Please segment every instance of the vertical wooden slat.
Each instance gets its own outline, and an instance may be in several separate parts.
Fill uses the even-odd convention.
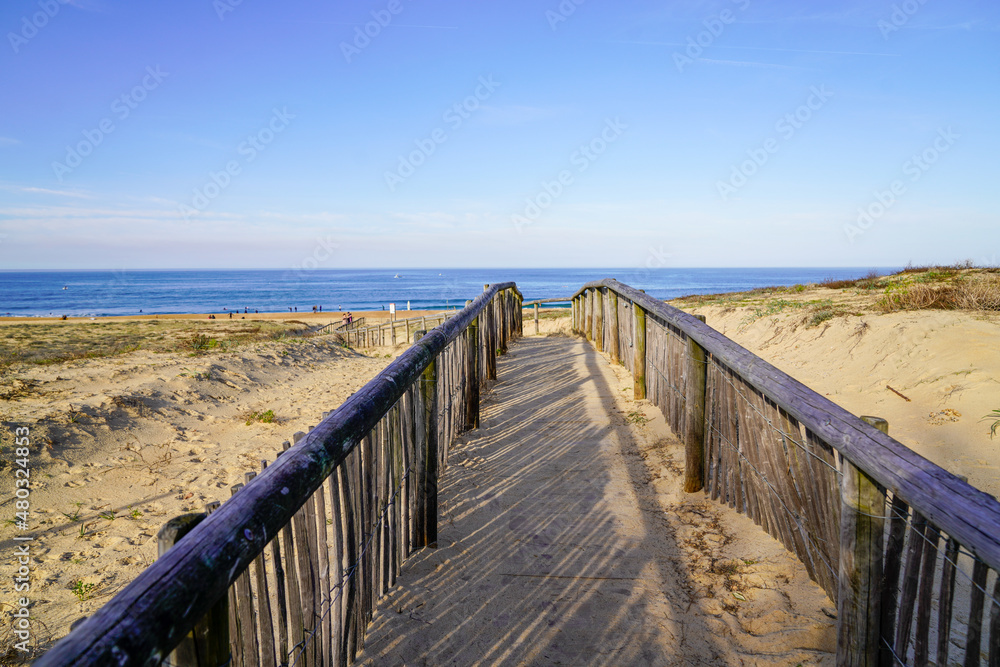
[[[232,593],[231,602],[235,602],[235,617],[231,613],[231,618],[237,621],[236,629],[232,634],[234,649],[238,644],[238,650],[234,650],[235,664],[250,667],[255,667],[259,664],[256,625],[256,612],[251,589],[249,572],[245,570],[238,576],[231,589]],[[237,484],[231,487],[231,496],[235,496],[243,487],[243,484]]]
[[[959,548],[957,540],[949,536],[943,557],[939,597],[937,665],[947,665],[950,646],[951,624],[952,620],[955,588],[956,567]]]
[[[878,626],[882,568],[883,515],[885,510],[885,497],[873,480],[845,459],[842,470],[841,538],[839,566],[840,584],[838,599],[838,620],[837,665],[876,665],[878,661],[880,635]]]
[[[225,664],[231,660],[229,610],[229,596],[222,596],[211,609],[172,651],[162,665],[168,667],[213,666]],[[165,553],[205,518],[206,514],[191,513],[179,516],[167,522],[158,533],[158,557],[162,557]]]
[[[685,469],[684,492],[696,492],[703,488],[705,457],[705,414],[707,359],[706,351],[692,339],[688,337],[686,347],[686,369],[685,404],[687,413],[685,417]],[[705,316],[700,316],[703,321]]]
[[[811,474],[804,482],[809,496],[816,504],[820,519],[813,539],[822,545],[823,579],[819,582],[833,601],[837,602],[838,588],[840,513],[841,506],[837,466],[833,450],[830,446],[810,430],[806,429],[805,447],[807,455],[802,459],[809,467]]]
[[[925,517],[914,511],[909,534],[905,567],[903,573],[899,603],[898,621],[896,629],[896,638],[894,648],[895,654],[905,660],[912,631],[912,623],[914,612],[922,558],[924,551],[924,533],[927,526],[927,521]]]
[[[322,483],[313,495],[315,506],[317,533],[318,576],[318,609],[320,614],[319,633],[319,664],[329,664],[332,660],[331,636],[332,632],[332,599],[331,594],[329,537],[325,490]]]
[[[278,630],[277,661],[282,664],[286,663],[289,653],[289,607],[297,607],[297,602],[291,602],[290,584],[285,566],[290,560],[287,549],[283,564],[282,549],[282,543],[288,529],[287,525],[270,541],[272,560],[275,576],[275,592],[277,604],[277,626]],[[268,464],[266,460],[261,460],[262,470],[266,470]]]
[[[634,400],[646,399],[646,311],[637,304],[633,303],[635,322],[633,374],[634,384]]]
[[[884,517],[886,503],[885,494],[876,482],[845,458],[842,462],[840,535],[837,665],[877,665],[880,651],[880,599],[882,582]],[[862,417],[867,423],[887,433],[887,422],[877,417]]]
[[[804,549],[802,557],[813,580],[822,584],[824,577],[824,566],[819,553],[815,535],[820,522],[817,505],[807,492],[810,472],[805,459],[809,455],[805,453],[800,423],[779,406],[775,406],[776,422],[781,431],[788,464],[789,485],[801,523],[797,526]]]
[[[621,363],[619,338],[620,334],[618,303],[618,294],[612,289],[608,289],[609,306],[608,310],[609,326],[608,331],[609,335],[608,350],[610,354],[611,362],[617,364]]]
[[[419,404],[417,412],[421,414],[421,421],[423,428],[423,437],[421,443],[418,432],[418,447],[422,446],[424,450],[423,457],[424,465],[420,493],[423,498],[424,517],[422,522],[423,532],[419,539],[421,546],[437,548],[437,484],[438,466],[437,415],[438,411],[437,398],[437,362],[433,361],[427,366],[420,379]]]
[[[345,555],[345,538],[346,532],[344,507],[341,495],[340,474],[343,463],[327,478],[328,489],[330,500],[330,516],[332,520],[332,541],[333,551],[331,558],[332,609],[330,613],[331,619],[331,664],[340,667],[346,667],[344,628],[344,617],[345,601],[343,580],[346,570],[344,561]]]
[[[289,551],[295,558],[299,604],[298,623],[292,629],[292,635],[296,639],[291,651],[293,658],[307,661],[311,666],[314,646],[311,635],[314,626],[316,586],[314,584],[314,565],[311,556],[309,531],[307,526],[306,503],[294,514],[290,524],[294,546]],[[297,432],[292,438],[297,442],[305,433]],[[286,441],[282,443],[286,452],[292,444]],[[293,624],[295,619],[293,614]]]
[[[930,651],[930,640],[929,633],[932,614],[932,601],[934,577],[936,564],[937,548],[940,538],[940,531],[934,526],[929,523],[924,533],[926,540],[917,599],[914,659],[916,664],[927,664]]]
[[[981,664],[981,651],[982,629],[985,594],[985,589],[989,569],[987,565],[978,559],[976,559],[973,566],[972,587],[970,594],[970,604],[969,623],[967,631],[966,652],[964,658],[964,667],[975,667]]]
[[[479,427],[480,411],[479,362],[479,318],[475,317],[466,332],[467,348],[467,362],[468,366],[466,382],[467,403],[466,408],[466,428],[471,430]]]
[[[896,614],[899,603],[899,577],[901,572],[909,507],[900,497],[894,495],[890,508],[888,533],[886,538],[883,574],[883,593],[881,603],[881,647],[880,664],[891,665],[895,660],[890,649],[895,644]]]
[[[356,446],[337,470],[343,512],[345,533],[344,540],[344,566],[345,570],[341,593],[343,600],[343,637],[341,649],[342,660],[345,665],[353,661],[356,651],[354,632],[354,611],[356,603],[357,565],[357,530],[352,468],[358,455]]]
[[[260,664],[264,667],[272,667],[276,664],[275,653],[273,618],[271,606],[271,597],[267,580],[267,573],[265,564],[264,551],[252,563],[257,590],[257,606],[259,629],[260,653]],[[256,472],[250,471],[245,474],[245,483],[249,484],[256,476]]]
[[[1000,574],[999,572],[994,583],[990,616],[990,625],[988,659],[988,663],[989,667],[1000,667]]]

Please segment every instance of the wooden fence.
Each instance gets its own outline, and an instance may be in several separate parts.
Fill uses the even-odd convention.
[[[703,490],[713,498],[749,516],[802,561],[811,576],[838,605],[837,665],[1000,665],[1000,502],[913,452],[887,435],[885,422],[876,418],[857,418],[691,316],[611,279],[586,284],[572,299],[573,328],[633,373],[635,399],[647,398],[659,407],[686,447],[685,491]]]
[[[186,515],[170,521],[160,533],[162,557],[37,661],[36,666],[159,665],[163,660],[177,665],[346,665],[360,652],[376,600],[393,585],[403,559],[419,548],[437,546],[437,471],[446,465],[449,445],[458,432],[478,426],[480,385],[496,377],[496,357],[521,330],[521,294],[512,282],[493,285],[442,325],[422,336],[409,350],[306,434],[296,434],[296,442],[259,473],[250,472],[225,503],[210,506],[208,515]]]
[[[572,302],[572,298],[549,298],[545,299],[539,299],[523,303],[523,307],[533,306],[534,312],[534,333],[539,335],[539,312],[540,304],[547,303],[568,303]]]
[[[334,334],[343,335],[350,331],[367,326],[365,317],[360,317],[348,322],[342,322],[338,323],[334,322],[322,326],[313,332],[316,335]]]
[[[393,346],[410,342],[415,331],[426,330],[430,327],[438,326],[457,314],[453,312],[441,312],[436,314],[376,323],[348,331],[335,333],[342,336],[346,344],[357,347]]]

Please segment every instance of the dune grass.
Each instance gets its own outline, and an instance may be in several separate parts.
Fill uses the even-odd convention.
[[[19,363],[45,365],[80,359],[113,357],[142,349],[154,352],[184,352],[195,355],[223,352],[248,343],[280,339],[301,334],[308,328],[306,324],[294,322],[251,320],[246,321],[140,320],[113,320],[64,323],[15,323],[2,326],[0,344],[0,370]]]

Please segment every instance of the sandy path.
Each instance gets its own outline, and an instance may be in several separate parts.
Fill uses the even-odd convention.
[[[404,567],[403,574],[374,617],[361,665],[521,665],[525,664],[678,665],[832,664],[834,632],[830,602],[792,556],[745,518],[705,501],[703,494],[680,493],[681,446],[668,432],[656,408],[629,400],[632,381],[623,367],[614,367],[582,340],[564,337],[530,338],[519,341],[499,363],[499,383],[483,406],[482,427],[457,446],[442,480],[439,549],[419,551]]]

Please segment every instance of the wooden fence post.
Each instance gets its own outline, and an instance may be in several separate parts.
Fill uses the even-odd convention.
[[[594,338],[595,348],[599,351],[604,351],[604,297],[602,288],[598,288],[594,290],[595,307]]]
[[[879,660],[884,517],[886,509],[886,495],[876,482],[845,458],[842,462],[840,545],[837,628],[837,667],[876,666]],[[888,423],[882,418],[862,416],[862,420],[887,434]]]
[[[687,343],[685,402],[686,421],[685,438],[685,471],[684,492],[694,492],[703,488],[704,480],[704,439],[707,363],[706,351],[688,335]],[[695,315],[695,317],[705,322],[705,315]]]
[[[646,311],[634,301],[633,306],[635,319],[633,369],[634,385],[634,400],[646,399]]]
[[[171,653],[162,664],[168,667],[220,667],[230,662],[229,616],[228,594],[222,597]],[[168,550],[205,518],[206,514],[185,514],[170,520],[158,532],[158,556],[162,557]]]
[[[508,302],[507,294],[508,290],[503,290],[496,296],[495,300],[498,304],[499,314],[497,325],[499,336],[499,353],[503,355],[507,353],[508,349],[507,343],[508,319]]]
[[[585,336],[588,341],[592,340],[593,334],[592,326],[593,316],[593,289],[588,289],[584,292],[585,324],[584,330]]]
[[[437,476],[438,472],[437,409],[437,365],[435,359],[426,368],[418,381],[418,390],[414,395],[415,403],[414,410],[416,443],[415,448],[418,460],[418,493],[420,501],[416,510],[420,515],[416,522],[415,547],[437,548]],[[414,335],[416,343],[428,332],[418,330]]]
[[[467,330],[467,355],[468,359],[467,380],[467,399],[466,428],[471,430],[479,427],[480,411],[480,394],[479,379],[480,375],[479,362],[479,318],[477,317],[472,320]],[[470,300],[467,305],[471,304]]]
[[[621,363],[619,345],[619,325],[618,302],[618,295],[613,289],[609,289],[609,349],[612,363]]]
[[[534,305],[534,317],[535,331],[535,335],[539,335],[539,304],[536,302]]]

